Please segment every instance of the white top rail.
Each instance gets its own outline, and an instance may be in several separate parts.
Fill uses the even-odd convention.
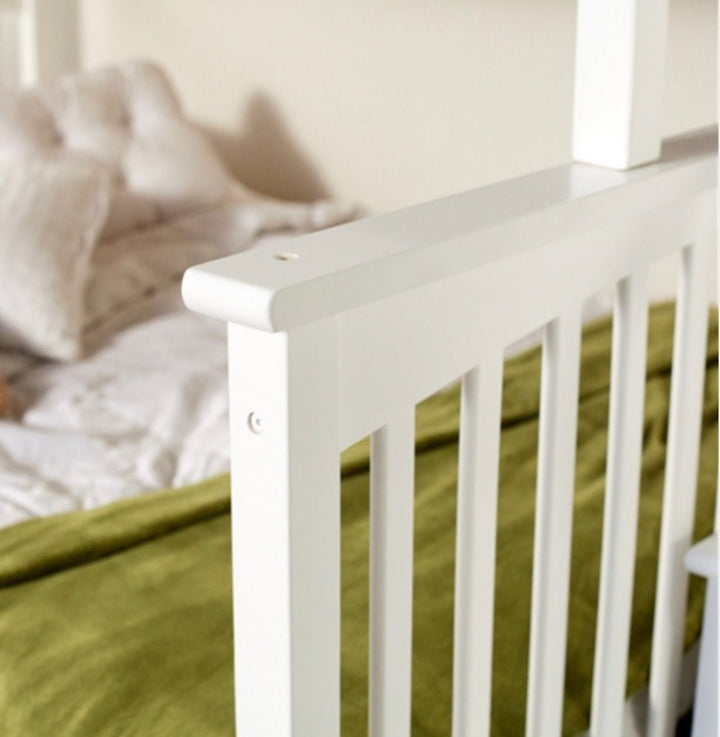
[[[285,331],[435,282],[447,277],[527,252],[539,246],[607,225],[617,219],[640,214],[715,187],[717,175],[717,132],[713,127],[665,141],[660,161],[628,171],[617,171],[580,164],[570,164],[297,238],[289,255],[274,243],[189,269],[183,281],[183,298],[190,309],[227,321],[266,331]]]

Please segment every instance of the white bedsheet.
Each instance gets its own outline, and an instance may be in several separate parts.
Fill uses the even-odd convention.
[[[0,526],[30,517],[95,506],[130,495],[200,480],[228,468],[228,427],[226,392],[227,375],[225,325],[190,314],[182,308],[176,287],[152,300],[154,309],[169,311],[127,328],[86,360],[66,365],[41,365],[25,372],[13,387],[22,421],[0,423]]]

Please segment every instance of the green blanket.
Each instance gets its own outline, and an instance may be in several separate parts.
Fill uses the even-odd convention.
[[[0,532],[0,733],[5,737],[228,737],[233,734],[229,497],[226,476],[193,487],[149,495],[95,510],[27,522]],[[447,391],[418,406],[413,687],[413,736],[441,737],[450,734],[455,497],[458,417],[458,391]],[[538,417],[539,353],[536,349],[506,363],[501,454],[492,734],[513,737],[523,732],[525,704]],[[585,329],[583,346],[564,732],[573,735],[588,723],[599,565],[607,423],[610,329],[607,320]],[[647,680],[666,435],[673,309],[668,305],[652,309],[651,319],[638,550],[628,691],[637,691]],[[368,472],[367,444],[351,448],[343,457],[343,672],[343,734],[347,737],[366,735]],[[717,471],[717,318],[711,319],[696,537],[710,533]],[[702,587],[693,579],[685,642],[696,639],[701,621]]]

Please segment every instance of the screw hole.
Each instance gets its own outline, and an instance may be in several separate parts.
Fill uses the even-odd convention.
[[[255,412],[251,412],[248,416],[247,420],[249,428],[253,433],[258,434],[262,433],[263,429],[263,424],[261,419],[259,415]]]
[[[300,256],[296,253],[291,252],[288,252],[275,255],[275,259],[283,261],[288,261],[297,260]]]

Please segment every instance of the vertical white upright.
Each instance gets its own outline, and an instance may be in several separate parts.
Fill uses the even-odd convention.
[[[671,737],[675,732],[687,598],[688,575],[684,563],[684,557],[691,544],[694,519],[706,354],[708,305],[708,272],[710,249],[714,244],[714,233],[712,242],[706,237],[683,250],[682,272],[675,327],[665,478],[650,676],[648,737]]]
[[[371,436],[370,623],[369,737],[409,737],[411,728],[412,601],[413,579],[415,427],[414,422],[414,407],[395,417]]]
[[[537,497],[533,562],[532,602],[526,733],[527,737],[555,737],[561,734],[567,626],[575,463],[581,328],[580,307],[576,305],[547,325],[543,349],[537,484]]]
[[[232,522],[236,716],[237,736],[262,735],[266,737],[338,737],[340,726],[340,520],[338,422],[337,328],[334,319],[285,333],[270,333],[229,325],[229,361],[232,481]]]
[[[453,737],[486,737],[490,734],[493,632],[498,484],[502,400],[503,353],[499,352],[463,376],[459,457],[454,624]]]
[[[642,450],[647,334],[647,270],[643,269],[625,278],[618,286],[614,311],[607,473],[603,527],[602,558],[593,683],[590,736],[595,737],[622,733],[630,630]]]
[[[668,12],[668,0],[579,0],[578,6],[573,133],[573,158],[578,161],[620,169],[625,169],[655,160],[659,157],[662,135],[662,112]]]
[[[23,85],[44,84],[51,83],[64,74],[78,71],[80,59],[79,0],[22,0],[21,7],[20,60],[20,80]]]

